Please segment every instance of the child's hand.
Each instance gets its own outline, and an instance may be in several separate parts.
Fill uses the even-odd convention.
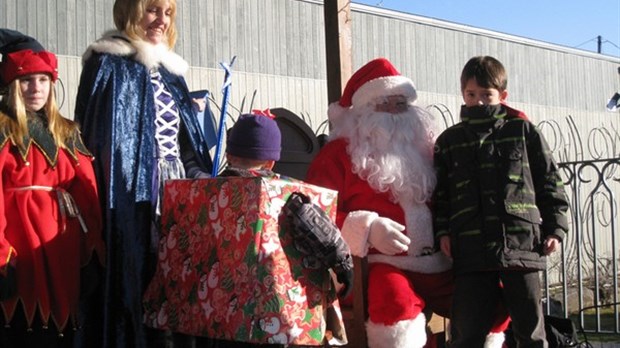
[[[444,236],[440,237],[440,250],[447,256],[451,258],[452,258],[451,252],[451,248],[450,237],[448,236]]]
[[[352,268],[345,268],[337,267],[333,269],[336,274],[338,282],[342,284],[342,288],[339,290],[338,295],[341,298],[345,298],[349,296],[353,289],[354,279],[354,273]]]
[[[543,251],[544,255],[549,255],[558,249],[560,244],[560,240],[555,236],[549,236],[544,240]]]
[[[201,112],[205,110],[206,106],[206,98],[192,98],[192,103],[194,108],[196,112]]]

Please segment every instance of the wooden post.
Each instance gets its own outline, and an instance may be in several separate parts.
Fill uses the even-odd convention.
[[[352,74],[352,40],[351,29],[350,0],[324,0],[324,12],[325,30],[328,100],[330,104],[339,100],[343,90]],[[354,257],[354,302],[351,308],[342,308],[348,340],[348,347],[367,347],[367,337],[365,329],[365,323],[368,315],[366,306],[368,285],[367,280],[367,259]]]
[[[326,50],[327,79],[328,89],[328,99],[329,103],[339,100],[343,89],[352,73],[352,57],[350,0],[324,0],[324,7],[325,34]]]

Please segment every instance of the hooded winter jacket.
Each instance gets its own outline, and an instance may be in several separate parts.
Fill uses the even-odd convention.
[[[436,240],[445,235],[450,236],[455,273],[500,269],[520,269],[543,270],[546,265],[546,258],[543,253],[543,243],[548,236],[555,236],[562,242],[568,229],[566,214],[569,204],[557,166],[552,157],[549,147],[539,130],[519,112],[504,105],[463,107],[461,111],[461,122],[445,130],[437,139],[434,158],[437,175],[437,184],[434,196],[434,228]]]

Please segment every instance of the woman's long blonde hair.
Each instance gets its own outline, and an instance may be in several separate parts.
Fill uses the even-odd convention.
[[[20,80],[18,77],[8,85],[8,94],[4,96],[1,102],[2,106],[0,110],[0,132],[3,132],[16,146],[23,147],[24,145],[23,140],[25,136],[29,135],[27,123],[27,113],[22,92],[20,86]],[[55,93],[54,89],[55,83],[50,80],[50,90],[47,101],[42,109],[47,117],[48,123],[48,129],[52,136],[56,145],[62,148],[67,148],[70,139],[78,128],[77,123],[65,118],[60,113],[56,101]],[[8,110],[11,115],[6,114],[4,110]]]
[[[116,0],[113,7],[113,17],[115,25],[118,30],[123,32],[130,38],[134,40],[144,40],[144,30],[141,28],[140,23],[147,8],[152,5],[161,3],[167,1],[165,0]],[[171,6],[172,13],[170,19],[170,24],[166,32],[166,43],[171,50],[175,44],[177,39],[176,24],[177,4],[176,0],[167,0]]]

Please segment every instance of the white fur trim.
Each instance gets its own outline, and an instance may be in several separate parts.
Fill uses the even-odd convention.
[[[378,213],[367,211],[354,211],[349,213],[345,219],[341,230],[342,236],[349,246],[351,250],[352,255],[360,257],[365,257],[368,253],[369,245],[368,238],[370,226],[374,220],[378,217]]]
[[[374,103],[376,98],[379,97],[391,95],[401,95],[406,96],[409,102],[414,102],[417,98],[417,94],[414,83],[407,77],[398,75],[394,76],[380,77],[365,83],[352,95],[352,106],[363,106],[369,103]]]
[[[123,56],[127,56],[132,54],[136,51],[129,42],[119,39],[114,38],[113,36],[119,36],[126,37],[117,31],[108,31],[99,39],[90,45],[86,50],[82,56],[82,63],[84,63],[95,53],[107,53],[115,55]]]
[[[498,332],[500,333],[489,333],[486,337],[484,345],[484,348],[502,348],[505,340],[505,337],[503,332]]]
[[[90,45],[82,56],[82,62],[85,62],[94,53],[103,53],[121,56],[131,56],[132,59],[144,65],[149,69],[157,68],[161,65],[165,67],[168,71],[176,75],[182,76],[187,72],[189,65],[183,58],[172,51],[164,44],[154,45],[148,42],[139,40],[131,40],[124,34],[118,31],[108,31],[101,38]]]
[[[409,271],[427,274],[434,274],[449,270],[452,264],[450,260],[440,251],[426,256],[418,257],[414,255],[398,256],[392,256],[381,254],[372,254],[368,255],[368,263],[383,263],[392,265],[397,268]]]
[[[368,340],[368,348],[422,348],[426,343],[426,318],[421,312],[416,318],[409,320],[402,320],[393,325],[389,326],[368,321],[366,325],[366,329]]]
[[[332,128],[337,128],[341,121],[346,115],[349,109],[344,107],[339,104],[339,102],[332,102],[328,107],[328,119],[331,123]]]

